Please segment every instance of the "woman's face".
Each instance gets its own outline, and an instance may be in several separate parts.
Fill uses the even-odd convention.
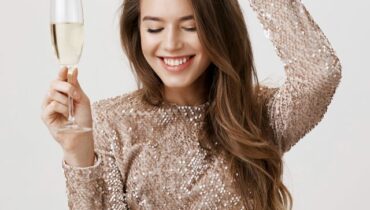
[[[196,89],[202,81],[198,79],[205,71],[210,64],[210,60],[203,48],[198,37],[193,10],[188,0],[141,0],[140,10],[140,28],[142,51],[148,63],[160,78],[164,84],[166,88],[191,88]]]

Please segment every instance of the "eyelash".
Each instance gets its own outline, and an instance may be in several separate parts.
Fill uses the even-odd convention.
[[[147,29],[147,32],[152,33],[158,33],[162,31],[163,29],[164,28],[156,29],[149,29],[151,28]],[[182,28],[187,31],[192,32],[196,31],[196,28],[195,27],[191,28],[184,28],[186,27]]]

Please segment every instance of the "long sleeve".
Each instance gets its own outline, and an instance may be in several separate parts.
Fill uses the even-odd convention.
[[[260,21],[268,37],[272,42],[278,55],[283,62],[287,78],[284,84],[278,88],[270,88],[270,97],[267,101],[267,115],[269,122],[274,134],[274,139],[284,153],[287,151],[307,133],[311,130],[321,121],[330,103],[341,78],[341,66],[339,60],[327,39],[319,27],[314,21],[300,0],[250,0],[251,7],[255,10]]]
[[[95,150],[97,156],[97,160],[94,166],[85,168],[70,167],[63,161],[63,168],[65,173],[68,199],[68,205],[70,209],[83,210],[119,209],[120,210],[127,209],[126,200],[126,196],[124,192],[124,186],[121,174],[116,161],[112,148],[113,141],[117,140],[116,134],[107,119],[107,112],[102,110],[97,104],[93,104],[93,131]]]

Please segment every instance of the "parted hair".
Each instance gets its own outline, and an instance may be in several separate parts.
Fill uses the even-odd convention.
[[[237,0],[188,0],[192,6],[198,35],[201,43],[211,60],[211,64],[205,72],[206,76],[209,107],[206,114],[206,128],[207,138],[200,138],[201,145],[215,145],[207,141],[217,142],[218,148],[206,148],[214,152],[220,149],[224,150],[228,156],[230,172],[237,181],[235,186],[242,196],[243,202],[247,208],[259,210],[284,210],[292,208],[292,196],[282,181],[283,167],[282,155],[278,147],[274,142],[268,124],[266,114],[266,97],[262,97],[259,91],[263,88],[259,84],[255,67],[250,39],[242,11]],[[150,66],[146,60],[141,49],[140,34],[140,0],[124,0],[120,20],[120,33],[122,46],[130,62],[139,86],[143,90],[145,100],[154,105],[158,105],[163,99],[163,83]]]

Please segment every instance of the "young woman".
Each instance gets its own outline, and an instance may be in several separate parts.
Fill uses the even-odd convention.
[[[131,93],[93,103],[91,115],[89,99],[78,84],[76,72],[73,76],[75,82],[71,84],[66,83],[67,69],[60,70],[58,79],[53,82],[43,105],[43,119],[53,136],[62,146],[64,153],[63,166],[67,182],[69,208],[74,209],[240,209],[274,210],[291,209],[292,197],[282,182],[283,165],[282,156],[321,120],[341,79],[341,67],[339,61],[327,39],[299,0],[249,0],[257,14],[284,65],[287,79],[280,88],[271,88],[259,85],[253,62],[252,49],[244,19],[237,0],[124,0],[120,24],[122,45],[130,61],[139,82],[139,89]],[[67,115],[67,93],[74,96],[77,122],[82,125],[93,126],[93,133],[67,134],[55,133],[52,128],[65,122]]]

